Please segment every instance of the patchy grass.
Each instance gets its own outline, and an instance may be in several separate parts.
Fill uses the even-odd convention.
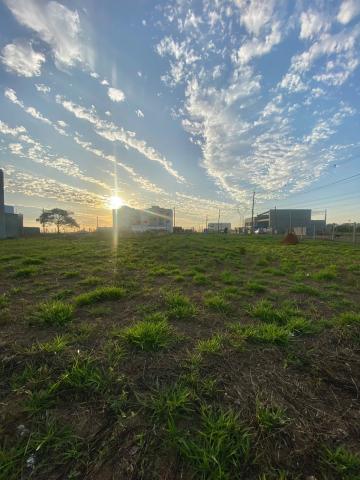
[[[165,296],[165,302],[167,309],[167,314],[170,319],[178,319],[176,320],[185,319],[189,319],[195,316],[197,312],[196,306],[191,302],[190,298],[178,292],[168,292]]]
[[[125,289],[118,287],[113,286],[111,287],[101,287],[86,293],[78,295],[74,300],[77,306],[91,305],[95,303],[107,301],[114,300],[122,299],[125,295]]]
[[[204,305],[211,310],[222,313],[226,313],[230,311],[230,303],[225,299],[223,295],[219,294],[214,294],[208,293],[205,298],[204,301]]]
[[[261,236],[184,234],[180,235],[143,235],[120,237],[116,248],[106,235],[57,235],[0,242],[0,388],[1,392],[0,477],[6,480],[64,478],[136,478],[144,480],[161,480],[165,478],[202,479],[295,480],[311,476],[331,480],[356,480],[360,450],[356,426],[360,421],[356,401],[360,379],[360,321],[358,307],[360,300],[360,249],[351,245],[321,241],[304,241],[290,247],[281,244],[279,237]],[[16,271],[30,268],[30,277],[14,277]]]
[[[13,275],[16,278],[27,278],[37,274],[38,270],[36,268],[32,267],[25,267],[27,268],[22,268],[15,271]]]
[[[148,351],[157,351],[165,348],[169,346],[174,337],[173,331],[166,320],[158,320],[148,321],[144,320],[124,330],[123,336],[127,343],[141,350]]]
[[[200,426],[197,431],[189,433],[181,430],[176,427],[173,422],[170,426],[169,431],[172,441],[179,453],[191,466],[196,478],[201,478],[211,480],[229,480],[245,471],[250,459],[251,438],[249,432],[241,423],[237,415],[231,411],[214,410],[210,408],[203,406],[200,412]]]
[[[50,302],[40,303],[32,313],[31,316],[31,320],[37,323],[45,325],[52,325],[61,326],[66,324],[72,320],[74,312],[74,307],[70,304],[65,303],[61,301],[48,301]]]
[[[287,328],[271,323],[267,323],[254,326],[242,326],[238,324],[233,324],[232,327],[235,332],[247,341],[257,343],[268,343],[278,345],[285,345],[289,342],[290,332]]]

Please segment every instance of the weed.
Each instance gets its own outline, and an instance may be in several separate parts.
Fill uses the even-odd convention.
[[[166,389],[156,391],[156,393],[150,396],[146,403],[147,407],[151,410],[153,420],[157,423],[165,423],[165,425],[186,414],[189,414],[192,410],[192,393],[190,389],[184,386],[176,384],[176,385]]]
[[[206,285],[210,283],[208,277],[203,273],[196,273],[193,277],[193,282],[198,285]]]
[[[91,275],[93,276],[89,276],[79,282],[79,284],[87,286],[95,286],[100,284],[104,282],[104,281],[101,277],[95,276]]]
[[[69,279],[76,278],[80,276],[80,273],[77,271],[67,271],[63,272],[63,277]]]
[[[262,429],[270,431],[280,428],[286,425],[289,420],[284,410],[277,406],[270,406],[270,407],[262,405],[258,400],[256,403],[256,418],[259,425]]]
[[[200,412],[200,427],[197,431],[189,433],[178,430],[174,423],[170,424],[169,429],[170,438],[177,448],[181,456],[191,465],[197,478],[209,480],[229,480],[245,471],[250,459],[250,435],[247,429],[242,426],[237,415],[231,411],[215,410],[203,405]]]
[[[313,274],[313,278],[316,280],[333,280],[337,278],[337,269],[336,265],[329,265],[328,267],[321,269],[317,272]]]
[[[342,480],[357,480],[360,476],[360,456],[356,454],[350,452],[343,447],[338,447],[335,449],[326,449],[324,453],[323,460],[325,464],[329,465],[332,470],[339,476],[338,478]]]
[[[227,302],[223,295],[219,294],[214,294],[208,293],[205,298],[204,301],[205,306],[212,310],[222,313],[226,313],[230,311],[230,306],[229,302]]]
[[[122,299],[125,295],[125,290],[120,287],[111,286],[113,287],[101,287],[89,292],[82,294],[78,295],[74,300],[76,305],[80,306],[89,305],[99,302],[110,300]]]
[[[188,297],[184,295],[177,292],[170,292],[165,295],[165,299],[166,305],[168,309],[167,314],[170,319],[178,319],[176,320],[192,318],[197,314],[197,310],[195,306]]]
[[[66,390],[67,391],[73,391],[79,393],[90,393],[88,392],[99,393],[104,391],[107,385],[107,379],[99,368],[96,366],[94,361],[90,358],[82,358],[77,356],[69,369],[64,372],[56,383],[52,385],[51,390],[53,392]]]
[[[248,313],[252,316],[258,318],[264,322],[269,323],[275,323],[281,325],[285,325],[292,316],[297,314],[299,312],[290,305],[285,304],[280,308],[276,308],[267,300],[260,300],[257,304],[248,306]]]
[[[16,278],[27,278],[36,274],[39,271],[35,268],[31,267],[26,267],[28,268],[22,268],[15,271],[13,275]]]
[[[142,321],[124,330],[123,335],[124,339],[131,345],[141,350],[148,351],[156,351],[168,347],[173,337],[173,333],[171,328],[165,320],[158,321]]]
[[[5,441],[4,446],[0,447],[0,451],[1,477],[10,479],[23,478],[25,472],[27,471],[31,477],[37,478],[42,473],[42,478],[47,478],[51,477],[50,473],[56,474],[59,468],[65,463],[70,460],[79,460],[81,456],[81,450],[82,442],[80,438],[74,435],[70,428],[66,426],[61,426],[53,420],[45,416],[45,421],[39,423],[34,430],[30,432],[26,429],[17,444],[12,446]]]
[[[26,258],[22,261],[22,265],[27,266],[36,265],[40,265],[44,263],[44,260],[43,260],[39,258]]]
[[[222,336],[218,334],[210,338],[205,340],[201,340],[197,343],[196,347],[197,351],[201,353],[212,354],[219,353],[222,348],[223,340],[224,340]]]
[[[332,320],[332,324],[336,326],[343,326],[360,325],[360,315],[359,313],[351,312],[347,312],[341,314],[337,317]]]
[[[289,330],[285,327],[270,323],[253,326],[242,326],[238,324],[232,325],[232,328],[243,338],[251,342],[258,343],[270,343],[278,345],[286,345],[288,342],[290,334]]]
[[[321,292],[317,289],[311,286],[304,284],[300,283],[291,288],[291,292],[296,293],[298,293],[312,296],[316,297],[320,297],[321,296]]]
[[[225,271],[221,273],[221,281],[227,285],[232,285],[237,282],[237,278],[235,275],[228,271]]]
[[[257,293],[261,293],[266,291],[266,287],[262,284],[258,282],[254,281],[249,281],[245,286],[249,291]]]
[[[38,342],[33,345],[32,346],[30,350],[32,352],[61,353],[64,349],[65,350],[69,343],[68,336],[64,335],[56,335],[53,339],[47,342],[41,343]]]
[[[61,326],[64,325],[72,320],[74,311],[74,307],[72,305],[65,303],[61,301],[51,301],[39,304],[36,309],[31,315],[31,319],[40,324]]]

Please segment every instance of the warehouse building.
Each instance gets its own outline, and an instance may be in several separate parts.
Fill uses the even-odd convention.
[[[4,175],[3,170],[0,169],[0,239],[11,238],[15,238],[21,236],[23,233],[23,215],[15,213],[14,207],[5,205],[4,190]]]
[[[137,233],[152,232],[165,232],[172,233],[173,229],[173,210],[162,208],[158,206],[153,206],[146,210],[137,209],[126,206],[123,206],[118,209],[113,209],[113,227],[115,231],[120,231]]]
[[[311,209],[272,209],[257,215],[254,218],[254,231],[259,233],[264,232],[283,234],[287,233],[289,231],[293,231],[299,235],[309,235],[314,233],[320,233],[326,229],[325,220],[312,220],[311,217],[312,214]],[[248,217],[245,221],[245,228],[250,231],[252,227],[252,219]]]
[[[210,233],[227,233],[231,231],[231,223],[209,222],[207,226],[207,232]]]

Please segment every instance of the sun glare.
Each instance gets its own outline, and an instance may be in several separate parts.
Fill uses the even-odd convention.
[[[118,196],[112,196],[110,199],[110,208],[114,210],[119,208],[124,205],[124,202],[122,198]]]

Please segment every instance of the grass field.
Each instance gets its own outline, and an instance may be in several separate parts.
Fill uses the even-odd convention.
[[[0,479],[141,479],[152,480],[313,479],[360,480],[360,308],[360,249],[351,246],[309,241],[295,246],[283,246],[276,239],[229,236],[173,236],[122,238],[115,252],[109,238],[66,236],[4,241],[0,242]]]

